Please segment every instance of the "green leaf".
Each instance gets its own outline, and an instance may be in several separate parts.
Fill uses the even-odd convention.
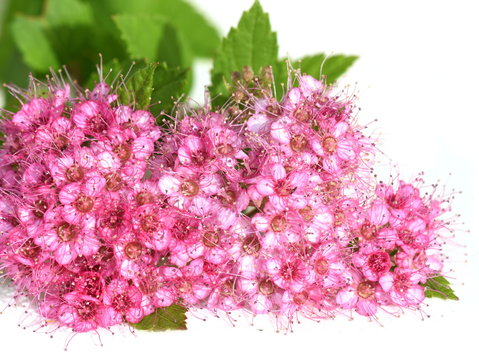
[[[163,16],[149,14],[133,15],[131,14],[115,15],[113,19],[121,34],[122,39],[125,41],[128,52],[131,57],[135,59],[140,59],[145,58],[150,60],[154,60],[157,52],[157,49],[163,34],[163,30],[166,22]]]
[[[193,55],[200,57],[212,57],[220,44],[220,37],[216,28],[211,25],[210,21],[189,3],[182,0],[161,0],[156,2],[157,11],[169,20],[178,30],[184,36],[185,42],[191,50]],[[129,1],[133,3],[138,3],[138,1]]]
[[[27,86],[28,74],[30,71],[24,63],[18,50],[14,43],[11,32],[11,21],[16,14],[22,14],[35,16],[40,15],[43,5],[43,0],[1,0],[0,5],[0,84],[7,82],[13,82],[20,86]]]
[[[182,34],[172,24],[167,22],[163,28],[163,34],[158,47],[156,59],[161,62],[164,61],[170,67],[174,67],[179,66],[184,68],[192,66],[192,55],[187,43],[185,41]]]
[[[59,64],[58,60],[50,44],[44,31],[43,23],[39,20],[26,17],[21,15],[17,15],[12,22],[11,29],[13,37],[22,54],[26,64],[30,66],[33,69],[40,72],[47,72],[49,67],[58,68]]]
[[[425,284],[419,284],[425,287],[425,296],[429,298],[433,298],[434,297],[446,300],[448,299],[453,300],[459,300],[459,298],[455,295],[453,290],[450,285],[450,283],[447,279],[442,276],[436,276],[427,280]]]
[[[127,80],[124,86],[121,86],[118,92],[119,100],[122,104],[135,104],[136,109],[147,109],[150,104],[153,88],[154,75],[159,63],[150,63],[134,72],[132,76]]]
[[[166,114],[170,114],[177,101],[185,92],[188,76],[188,69],[182,69],[178,67],[173,68],[169,67],[164,63],[147,63],[149,64],[137,65],[133,72],[126,81],[124,86],[120,86],[119,92],[120,102],[128,104],[135,104],[137,108],[145,109],[147,108],[155,115]],[[125,71],[125,65],[122,70]]]
[[[96,0],[85,0],[93,7],[95,14],[107,20],[111,14],[126,15],[143,15],[160,16],[164,19],[166,19],[178,29],[183,35],[194,56],[205,57],[212,57],[219,46],[220,41],[220,37],[215,27],[211,25],[210,21],[186,1],[182,0],[104,0],[100,1]]]
[[[242,70],[244,66],[249,66],[256,73],[266,66],[276,64],[278,55],[278,47],[276,33],[271,30],[271,28],[268,14],[264,12],[258,1],[255,1],[252,7],[242,15],[237,28],[232,28],[222,42],[219,50],[214,60],[212,72],[212,95],[215,96],[224,89],[224,81],[230,82],[231,73]]]
[[[165,63],[161,63],[156,70],[153,81],[153,88],[150,111],[155,115],[158,115],[162,113],[170,114],[178,99],[183,95],[184,95],[187,83],[189,69],[173,68],[169,68]]]
[[[188,44],[184,39],[184,35],[175,28],[172,24],[166,23],[163,29],[163,35],[158,48],[156,59],[161,62],[165,62],[170,68],[179,67],[183,69],[191,69],[193,65],[193,56]],[[187,94],[191,89],[193,78],[192,71],[188,71],[186,81],[183,92]]]
[[[333,83],[359,58],[356,56],[334,55],[325,59],[322,69],[319,65],[320,73],[321,75],[326,77],[327,83]],[[303,60],[303,66],[310,68],[313,72],[314,68],[318,69],[317,62],[313,64],[314,60],[305,58]]]
[[[93,25],[93,19],[92,10],[89,4],[76,0],[48,0],[48,6],[46,12],[46,20],[50,26],[65,25],[76,25],[80,24],[87,25]]]
[[[336,55],[328,57],[323,53],[313,55],[309,55],[297,60],[291,61],[291,66],[295,69],[300,69],[301,73],[310,75],[318,79],[325,78],[325,81],[329,84],[334,83],[341,75],[345,73],[350,66],[359,58],[353,55]],[[288,78],[288,71],[285,59],[279,61],[273,69],[277,96],[279,98],[283,96],[282,84],[287,84]]]
[[[173,304],[168,307],[164,308],[159,308],[153,313],[143,318],[140,322],[135,324],[131,323],[130,325],[136,329],[141,330],[154,331],[177,330],[187,330],[186,321],[186,313],[187,309],[181,305]]]

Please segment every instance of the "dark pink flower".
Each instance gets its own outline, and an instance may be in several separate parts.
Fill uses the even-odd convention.
[[[142,295],[139,289],[133,285],[129,285],[127,281],[115,279],[109,283],[104,292],[103,302],[107,307],[105,312],[112,324],[120,324],[125,318],[127,322],[136,323],[140,321],[144,316],[144,312],[141,305],[142,303]]]

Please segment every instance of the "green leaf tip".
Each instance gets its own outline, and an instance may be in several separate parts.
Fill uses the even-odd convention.
[[[243,13],[236,28],[231,28],[227,36],[223,39],[219,49],[214,60],[212,72],[212,85],[210,90],[214,97],[219,94],[229,95],[230,91],[227,87],[233,73],[242,71],[245,67],[249,67],[254,74],[258,74],[263,69],[276,63],[278,55],[277,33],[272,31],[268,14],[264,12],[259,2],[255,1],[250,9]]]
[[[187,84],[188,69],[182,69],[178,67],[169,67],[163,62],[158,62],[146,63],[140,61],[133,73],[128,77],[123,85],[119,89],[118,93],[120,102],[126,104],[132,104],[138,109],[148,110],[156,116],[164,113],[169,114],[174,107],[176,102],[185,92]]]
[[[428,298],[439,298],[445,300],[460,300],[455,294],[453,290],[450,285],[450,283],[447,279],[442,276],[436,276],[427,280],[425,284],[419,284],[425,287],[425,296]]]
[[[151,314],[145,317],[139,322],[129,324],[134,328],[139,330],[154,331],[179,330],[187,330],[186,319],[187,321],[186,313],[187,309],[179,304],[174,304],[164,308],[159,308]]]

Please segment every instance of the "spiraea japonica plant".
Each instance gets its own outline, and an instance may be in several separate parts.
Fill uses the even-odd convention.
[[[3,144],[0,167],[0,270],[3,278],[10,279],[17,290],[16,298],[28,297],[46,326],[67,327],[81,333],[125,323],[144,330],[186,329],[186,310],[203,309],[233,317],[238,312],[275,317],[277,326],[287,329],[299,317],[317,320],[355,312],[368,318],[405,309],[419,310],[426,297],[456,299],[444,272],[442,247],[450,232],[449,200],[431,190],[426,196],[423,181],[379,181],[373,174],[376,146],[358,120],[354,98],[332,84],[357,58],[339,55],[327,59],[322,53],[296,61],[279,60],[276,37],[259,3],[255,3],[223,40],[214,61],[208,104],[200,107],[178,100],[186,88],[188,76],[185,71],[158,62],[133,64],[125,78],[103,68],[98,83],[86,91],[56,72],[45,81],[31,79],[28,89],[8,87],[21,104],[16,111],[2,111]]]

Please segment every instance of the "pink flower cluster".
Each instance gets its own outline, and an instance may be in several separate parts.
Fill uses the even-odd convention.
[[[333,94],[333,90],[307,75],[279,101],[270,96],[254,97],[253,107],[236,114],[202,110],[178,120],[168,127],[158,127],[151,113],[119,104],[117,98],[103,82],[85,97],[72,98],[68,87],[50,90],[47,96],[30,98],[16,114],[6,114],[2,131],[6,134],[0,162],[0,266],[21,292],[36,300],[42,317],[82,332],[126,322],[135,323],[158,309],[177,303],[190,308],[206,308],[214,312],[240,310],[292,321],[299,314],[316,319],[353,309],[363,316],[374,316],[380,307],[417,308],[424,299],[424,282],[442,271],[438,236],[445,225],[438,217],[444,212],[440,200],[422,196],[415,186],[402,182],[396,185],[376,184],[370,173],[375,147],[354,122],[352,103]]]

